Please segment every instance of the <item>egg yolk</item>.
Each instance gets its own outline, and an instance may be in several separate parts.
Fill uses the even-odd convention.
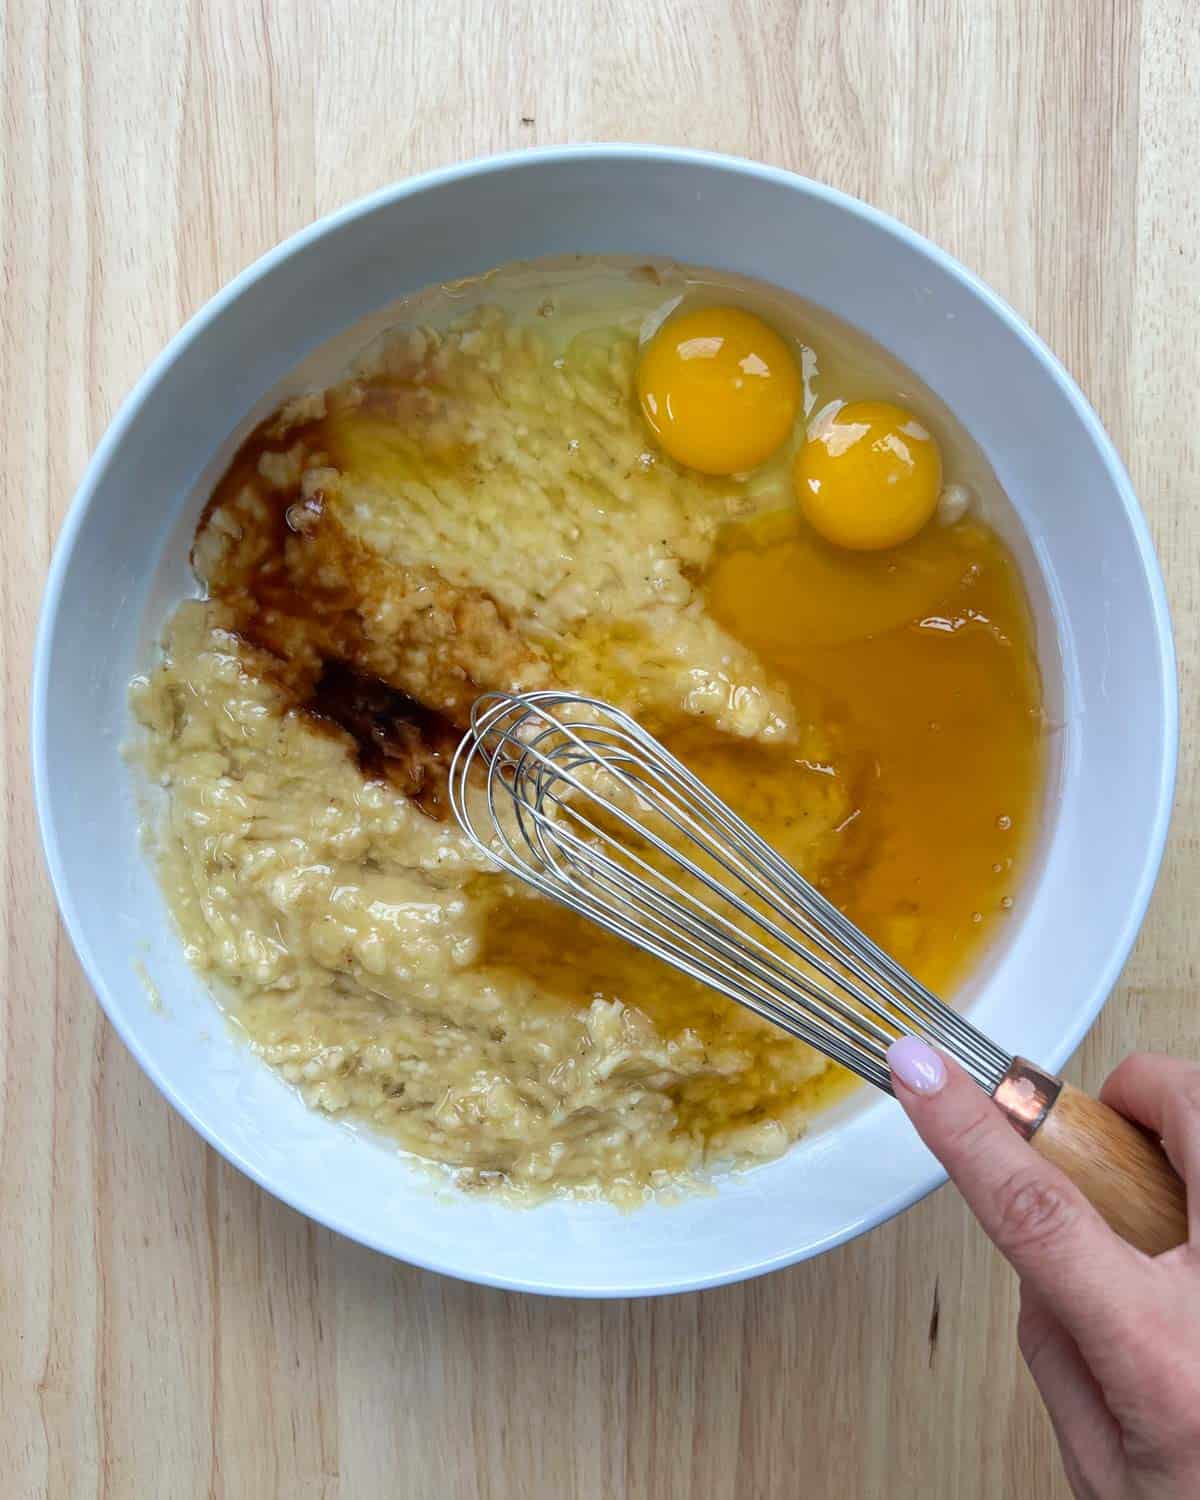
[[[733,307],[711,307],[676,315],[661,327],[644,352],[636,381],[644,418],[667,454],[678,462],[707,474],[721,475],[745,472],[761,464],[779,447],[793,427],[802,389],[796,363],[785,341],[756,316]]]
[[[930,433],[906,410],[890,403],[865,401],[845,404],[818,425],[795,457],[794,486],[801,511],[814,529],[829,542],[851,550],[879,550],[897,546],[915,536],[933,516],[942,487],[942,463],[939,448]]]

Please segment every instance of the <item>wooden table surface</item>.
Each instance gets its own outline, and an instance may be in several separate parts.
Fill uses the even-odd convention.
[[[1129,462],[1166,567],[1180,649],[1185,715],[1178,811],[1163,875],[1136,956],[1070,1071],[1091,1087],[1133,1046],[1196,1050],[1200,825],[1192,736],[1196,727],[1200,228],[1195,181],[1200,49],[1191,0],[658,0],[399,0],[7,1],[4,20],[0,219],[3,249],[0,831],[6,855],[0,930],[3,1059],[0,1270],[0,1486],[6,1496],[415,1497],[1041,1497],[1064,1493],[1048,1425],[1014,1349],[1015,1283],[950,1190],[835,1254],[751,1284],[655,1302],[592,1304],[533,1299],[470,1287],[392,1263],[305,1221],[228,1168],[155,1094],[103,1020],[56,920],[31,806],[26,749],[31,642],[51,545],[85,461],[131,383],[179,325],[234,273],[285,235],[354,197],[419,169],[501,149],[595,138],[713,147],[788,166],[864,197],[937,240],[1006,296],[1070,366]]]

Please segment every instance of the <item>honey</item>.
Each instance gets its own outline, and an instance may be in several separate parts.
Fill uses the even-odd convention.
[[[764,544],[733,545],[720,556],[707,585],[714,616],[779,672],[799,700],[816,701],[838,744],[838,771],[857,791],[854,808],[841,828],[839,856],[820,882],[824,894],[929,986],[948,996],[1021,901],[1021,878],[1037,810],[1045,759],[1044,712],[1029,608],[1013,557],[996,534],[977,520],[930,527],[898,552],[855,555],[834,552],[787,517]],[[848,619],[856,598],[861,620],[879,607],[878,629],[860,637]]]
[[[785,855],[794,835],[786,807],[803,819],[805,780],[814,775],[836,775],[853,789],[850,810],[835,832],[836,846],[818,883],[823,893],[929,987],[953,1003],[955,988],[1021,905],[1021,885],[1044,769],[1044,718],[1030,611],[1015,563],[1000,537],[978,520],[928,528],[902,550],[853,556],[827,547],[786,510],[730,531],[705,582],[708,607],[719,622],[777,672],[795,702],[805,705],[835,735],[836,763],[814,767],[692,727],[671,748]],[[620,995],[645,1010],[666,1035],[690,1027],[715,1048],[733,1040],[732,1003],[563,910],[520,898],[493,909],[481,965],[509,964],[535,975],[547,991],[582,1006],[596,993]],[[794,1045],[781,1037],[761,1040],[756,1064],[732,1088],[727,1080],[688,1080],[676,1093],[681,1126],[705,1133],[766,1108],[781,1110],[772,1064],[777,1047]],[[787,1112],[808,1116],[841,1098],[855,1081],[835,1064],[791,1092]]]

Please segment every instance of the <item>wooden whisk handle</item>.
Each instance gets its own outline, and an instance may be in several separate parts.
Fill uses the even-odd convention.
[[[1044,1158],[1052,1162],[1075,1183],[1117,1233],[1147,1254],[1158,1254],[1187,1241],[1186,1188],[1157,1140],[1115,1110],[1021,1058],[1016,1058],[995,1092],[995,1101]]]

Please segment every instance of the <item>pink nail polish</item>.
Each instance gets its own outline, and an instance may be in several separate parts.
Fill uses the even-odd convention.
[[[947,1073],[943,1059],[927,1044],[912,1036],[903,1036],[888,1048],[888,1060],[894,1076],[909,1089],[924,1096],[936,1095],[946,1085]]]

